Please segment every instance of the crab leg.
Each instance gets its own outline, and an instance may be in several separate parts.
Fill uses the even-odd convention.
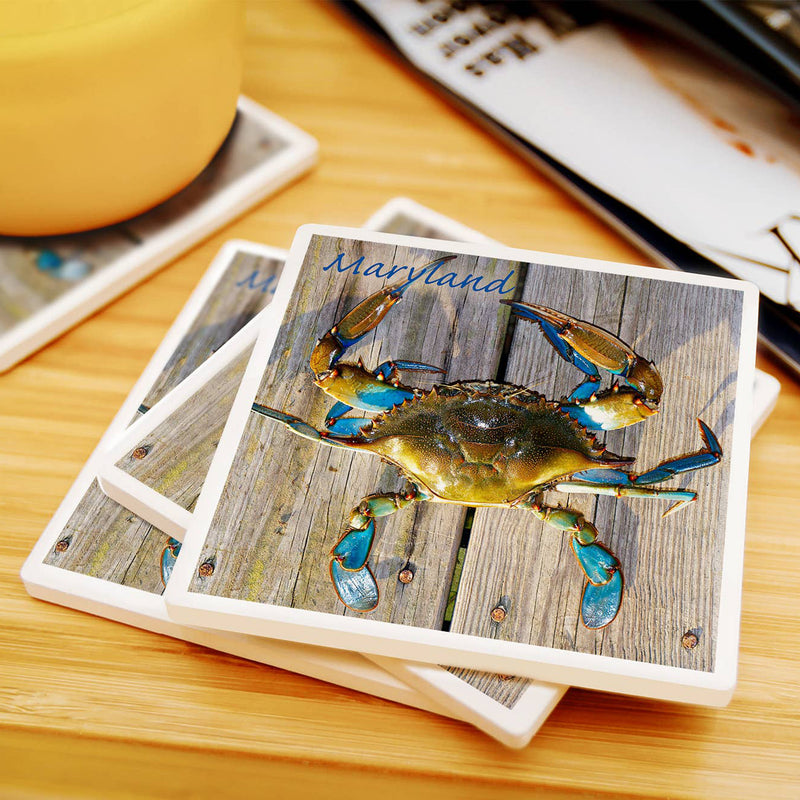
[[[413,390],[400,384],[396,376],[397,369],[417,369],[440,372],[439,368],[417,362],[387,362],[371,373],[361,364],[351,364],[339,361],[347,349],[356,343],[377,326],[401,298],[414,281],[407,280],[386,287],[367,298],[350,311],[318,341],[310,357],[310,365],[315,377],[315,383],[333,398],[351,407],[371,411],[385,411],[413,397]],[[432,266],[441,264],[456,257],[452,255],[439,258],[419,268],[423,272]],[[413,280],[421,276],[419,270]]]
[[[331,551],[330,575],[335,590],[342,603],[352,610],[362,613],[370,612],[378,605],[379,597],[378,586],[373,574],[366,563],[372,548],[375,532],[375,518],[390,515],[421,498],[420,492],[412,485],[406,492],[376,494],[365,497],[351,513],[348,528]]]
[[[651,488],[647,485],[665,481],[676,475],[712,466],[722,459],[722,450],[717,438],[708,425],[698,418],[698,423],[704,448],[695,453],[667,460],[656,467],[641,474],[629,473],[619,470],[593,469],[575,473],[572,480],[559,483],[554,488],[560,491],[576,493],[611,494],[618,496],[661,497],[678,501],[665,512],[664,517],[696,499],[696,492],[684,490],[671,490]]]
[[[338,597],[348,608],[363,613],[373,610],[377,606],[379,597],[378,588],[374,576],[366,563],[371,550],[375,531],[374,518],[392,514],[416,500],[426,499],[426,495],[412,484],[405,493],[386,493],[371,495],[364,498],[351,514],[348,528],[331,551],[330,576]],[[320,431],[297,417],[253,402],[252,411],[279,422],[302,437],[338,448],[348,448],[350,442],[337,439],[335,432]]]
[[[262,405],[254,402],[250,410],[256,413],[278,421],[296,433],[304,438],[326,444],[332,447],[348,448],[348,443],[337,441],[332,433],[320,431],[304,421],[291,415]]]
[[[607,331],[597,326],[543,306],[516,301],[502,300],[505,304],[510,305],[515,316],[538,323],[543,333],[562,358],[573,364],[586,374],[591,382],[600,382],[599,367],[623,378],[626,384],[638,391],[642,400],[656,406],[663,391],[663,384],[659,373],[651,362],[636,354],[629,345]]]
[[[672,459],[664,462],[655,468],[644,473],[639,474],[633,477],[633,482],[638,485],[656,483],[666,480],[675,475],[712,466],[720,461],[722,457],[722,450],[717,438],[708,425],[698,418],[697,420],[704,445],[703,449],[693,454]]]
[[[615,555],[597,540],[598,533],[594,525],[580,513],[566,508],[543,505],[540,495],[531,499],[522,501],[519,506],[532,512],[538,519],[560,530],[570,533],[572,550],[586,578],[581,601],[581,618],[586,628],[597,629],[604,627],[613,621],[621,606],[624,582],[621,566]]]
[[[696,492],[688,490],[678,490],[660,489],[644,486],[637,486],[633,484],[607,483],[571,480],[557,483],[551,488],[565,493],[607,495],[618,497],[644,497],[670,499],[678,501],[661,515],[665,517],[695,500],[697,496]]]

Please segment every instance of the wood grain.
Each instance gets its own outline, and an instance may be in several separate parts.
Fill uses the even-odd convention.
[[[167,542],[167,536],[105,495],[95,480],[80,501],[54,547],[43,561],[47,564],[159,595],[164,589],[160,568],[161,554]]]
[[[512,709],[531,685],[531,681],[517,676],[501,675],[480,671],[454,667],[444,667],[452,674],[456,676],[475,689],[481,692],[507,708]],[[401,214],[389,221],[383,229],[387,232],[429,238],[447,238],[436,226],[424,223]]]
[[[116,465],[138,480],[189,511],[193,510],[208,472],[208,467],[215,452],[252,349],[248,348],[175,412],[166,419],[116,463]]]
[[[528,679],[517,676],[505,675],[453,667],[445,667],[449,672],[467,683],[471,686],[507,708],[512,709],[521,698],[528,687],[533,683]]]
[[[242,250],[234,255],[190,327],[141,403],[149,408],[193,371],[268,305],[272,298],[283,264],[282,260],[257,255]]]
[[[775,411],[752,442],[738,688],[728,709],[699,708],[581,690],[570,690],[527,749],[509,752],[469,726],[29,598],[18,577],[21,564],[211,259],[225,240],[237,237],[288,247],[297,226],[309,221],[357,225],[390,197],[402,193],[513,246],[635,263],[647,260],[605,225],[483,133],[379,50],[327,3],[252,3],[249,7],[244,91],[320,139],[321,165],[303,181],[261,205],[0,379],[0,471],[3,535],[0,539],[0,796],[22,798],[240,797],[285,796],[302,798],[373,793],[386,798],[646,797],[795,800],[800,779],[800,616],[794,565],[800,561],[800,542],[792,527],[800,515],[800,383],[763,355],[758,365],[779,378],[784,386]]]

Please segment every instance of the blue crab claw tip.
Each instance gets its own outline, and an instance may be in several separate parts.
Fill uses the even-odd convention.
[[[708,425],[698,417],[697,421],[700,428],[701,437],[708,451],[716,455],[721,456],[722,452],[720,444],[716,436]]]
[[[348,571],[343,569],[338,560],[332,560],[330,567],[331,580],[338,596],[342,603],[352,610],[361,613],[366,613],[375,609],[378,605],[379,595],[377,584],[368,566],[356,571]]]
[[[623,591],[623,579],[621,571],[617,570],[609,581],[604,585],[596,586],[587,581],[585,585],[581,602],[581,615],[583,623],[588,629],[600,629],[611,623],[617,615],[621,606]]]

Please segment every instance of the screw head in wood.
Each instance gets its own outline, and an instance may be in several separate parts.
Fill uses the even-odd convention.
[[[65,551],[69,549],[70,543],[70,539],[62,539],[56,543],[55,547],[55,551],[60,553]]]
[[[503,622],[507,614],[507,610],[502,605],[498,605],[491,610],[490,617],[495,623],[499,623]]]
[[[199,565],[198,571],[199,575],[203,577],[208,577],[214,574],[214,565],[211,561],[207,561]]]
[[[694,649],[698,645],[699,641],[697,634],[693,631],[688,631],[682,635],[681,644],[683,648],[689,650]]]
[[[412,570],[408,568],[404,568],[398,575],[398,579],[401,583],[406,584],[410,584],[414,578],[414,574]]]
[[[149,451],[148,447],[140,446],[135,449],[132,453],[132,457],[138,460],[140,460],[146,457]]]

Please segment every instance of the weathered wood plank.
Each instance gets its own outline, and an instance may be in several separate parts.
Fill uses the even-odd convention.
[[[173,413],[117,462],[117,466],[148,486],[188,510],[192,510],[202,487],[252,349],[249,348],[196,393],[192,398]]]
[[[76,508],[58,541],[68,541],[67,550],[54,549],[45,559],[44,563],[152,592],[163,592],[160,573],[160,556],[168,537],[108,498],[94,482]],[[234,256],[194,321],[144,399],[144,404],[150,407],[195,369],[270,302],[282,261],[241,252]],[[189,470],[175,469],[175,461],[170,462],[166,450],[162,456],[158,447],[159,454],[174,471],[160,476],[168,496],[180,499],[192,507],[207,470],[199,477]],[[227,415],[222,398],[216,397],[217,420],[214,429],[205,431],[208,436],[195,441],[205,452],[214,447]],[[164,443],[176,447],[168,436]],[[232,367],[241,370],[243,366],[241,362]],[[192,446],[186,442],[187,455]]]
[[[143,404],[149,407],[166,394],[169,389],[175,387],[268,305],[272,299],[284,261],[241,251],[234,256],[187,332],[144,399]]]
[[[44,560],[46,564],[154,593],[163,593],[164,586],[161,579],[160,557],[169,537],[106,496],[94,480],[67,523],[58,541]]]
[[[477,690],[485,694],[508,708],[512,708],[532,683],[528,679],[511,676],[502,676],[491,673],[452,667],[445,667],[450,672]],[[430,238],[443,238],[439,229],[431,225],[424,224],[418,219],[399,214],[386,225],[385,230],[392,233]]]
[[[579,621],[579,604],[583,580],[565,536],[523,512],[479,509],[474,520],[451,630],[553,647],[706,670],[712,668],[721,549],[723,542],[728,466],[724,460],[720,465],[665,484],[698,489],[699,502],[666,519],[660,518],[667,501],[625,498],[549,495],[549,499],[581,511],[596,522],[601,538],[621,559],[626,578],[626,594],[620,616],[604,631],[588,631]],[[606,275],[580,276],[555,267],[531,267],[522,297],[591,321],[619,335],[643,355],[655,361],[666,383],[661,413],[640,425],[608,435],[609,450],[636,457],[641,472],[672,456],[696,450],[701,444],[694,417],[701,415],[718,434],[724,450],[729,446],[738,353],[741,295],[732,291],[627,278]],[[558,358],[534,324],[517,323],[505,379],[557,398],[569,392],[581,379],[581,374]],[[702,628],[700,645],[689,653],[679,645],[683,632]],[[508,612],[501,624],[490,620],[491,609],[501,603]]]
[[[200,561],[215,560],[213,576],[195,576],[191,590],[340,614],[349,613],[336,597],[328,575],[329,552],[344,530],[350,512],[363,496],[377,491],[400,490],[403,484],[394,470],[368,454],[356,454],[313,444],[261,415],[251,416],[206,541]],[[314,387],[308,361],[316,339],[359,302],[386,283],[362,272],[376,261],[389,265],[424,265],[438,253],[369,243],[361,274],[322,269],[346,250],[345,266],[361,255],[361,244],[317,237],[307,253],[303,276],[296,289],[256,399],[259,403],[288,412],[320,426],[333,401]],[[494,376],[500,356],[508,310],[497,302],[499,297],[461,288],[427,286],[420,280],[374,331],[346,356],[352,362],[360,356],[372,367],[391,357],[409,359],[440,365],[447,372],[444,381]],[[382,592],[380,605],[369,617],[426,627],[440,627],[466,509],[422,503],[381,521],[370,562]],[[447,268],[486,276],[487,281],[505,275],[509,265],[475,257],[460,257]],[[396,577],[407,566],[416,574],[412,582],[404,585]]]
[[[485,558],[489,562],[481,568],[463,571],[451,630],[493,636],[500,627],[490,619],[491,610],[500,603],[517,618],[526,618],[532,611],[533,604],[524,592],[515,591],[512,587],[528,585],[542,563],[559,565],[559,572],[568,578],[575,566],[573,556],[565,551],[563,536],[543,526],[530,515],[515,511],[490,511],[493,524],[487,528],[486,509],[477,511],[472,528],[467,558],[470,565],[477,568],[476,558]],[[517,324],[505,373],[528,369],[519,382],[551,398],[569,391],[581,380],[576,369],[554,355],[554,351],[535,326]],[[625,279],[608,280],[603,292],[598,291],[599,276],[564,270],[558,292],[578,316],[615,327]],[[512,706],[528,683],[518,677],[508,682],[487,673],[450,669],[453,672],[506,705]],[[474,592],[472,581],[486,579],[486,570],[500,558],[504,560],[495,576],[487,603],[482,599],[468,603]],[[546,274],[526,280],[525,297],[537,297],[551,276]],[[590,516],[596,501],[586,494],[570,497],[570,506]],[[569,608],[581,598],[566,590],[571,583],[560,580],[559,607]],[[546,606],[539,609],[538,625],[552,625],[557,615],[551,617]],[[507,525],[509,520],[520,523],[511,535]],[[531,523],[538,527],[536,534],[531,535]],[[502,625],[513,621],[509,615]],[[537,553],[533,565],[530,556]],[[515,608],[521,602],[526,604],[521,608]]]
[[[601,633],[598,645],[603,654],[709,671],[713,670],[730,464],[724,459],[718,466],[683,476],[666,484],[696,490],[699,498],[692,505],[662,520],[666,502],[628,500],[615,505],[612,498],[603,498],[598,509],[598,524],[616,531],[612,547],[626,566],[627,582],[623,626],[611,626]],[[653,467],[666,458],[699,449],[701,442],[695,418],[699,416],[709,424],[719,438],[724,453],[730,453],[741,314],[741,294],[719,290],[681,286],[668,291],[661,285],[637,298],[635,285],[629,287],[630,311],[623,316],[620,335],[631,342],[639,331],[645,331],[647,353],[660,367],[666,386],[660,414],[650,423],[616,432],[613,448],[636,456],[640,471]],[[690,629],[698,634],[699,644],[691,650],[681,646],[681,638]],[[594,636],[581,627],[578,645]]]
[[[448,671],[471,686],[507,708],[512,709],[533,682],[528,679],[515,676],[504,675],[452,667],[445,667]]]

